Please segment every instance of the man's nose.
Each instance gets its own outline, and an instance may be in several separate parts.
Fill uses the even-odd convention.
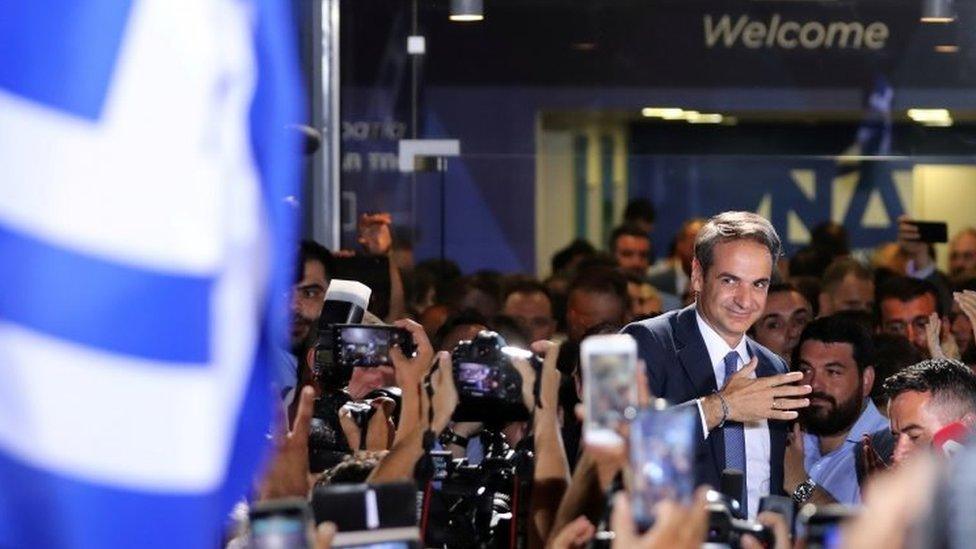
[[[811,386],[813,392],[822,393],[826,393],[824,381],[825,376],[818,376],[815,371],[811,370],[804,376],[802,383]]]

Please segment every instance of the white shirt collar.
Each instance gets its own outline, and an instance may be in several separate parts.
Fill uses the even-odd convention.
[[[719,364],[723,365],[723,373],[724,371],[724,360],[730,351],[735,351],[740,356],[740,365],[749,361],[749,353],[747,345],[747,338],[744,334],[735,348],[730,347],[726,341],[705,321],[696,307],[695,314],[699,330],[703,338],[713,368]]]

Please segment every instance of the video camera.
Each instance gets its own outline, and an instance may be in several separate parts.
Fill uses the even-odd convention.
[[[528,420],[531,416],[530,410],[526,409],[522,394],[523,380],[513,361],[521,359],[526,361],[537,372],[532,393],[538,397],[542,361],[530,351],[507,345],[503,337],[492,331],[485,330],[478,333],[473,340],[459,342],[452,353],[452,372],[460,401],[451,418],[456,421],[474,421],[496,424]]]
[[[527,442],[514,449],[507,444],[502,434],[485,429],[480,436],[486,454],[480,463],[472,464],[467,458],[453,459],[448,451],[432,451],[430,457],[434,463],[434,475],[431,480],[437,482],[439,488],[430,491],[425,509],[427,527],[423,537],[427,547],[473,547],[485,549],[522,547],[527,537],[529,499],[533,465],[532,452]]]

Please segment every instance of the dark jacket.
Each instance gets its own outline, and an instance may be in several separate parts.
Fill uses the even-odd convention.
[[[697,407],[694,400],[717,391],[714,371],[703,338],[698,328],[694,305],[685,308],[626,326],[623,331],[633,336],[638,343],[638,357],[645,362],[650,392],[655,396],[663,398],[676,404]],[[696,484],[706,483],[717,489],[720,485],[722,470],[726,468],[723,430],[716,427],[705,440],[700,420],[697,424],[700,444],[695,459]],[[783,462],[788,422],[769,420],[770,443],[770,489],[773,494],[783,495]],[[751,356],[758,356],[757,376],[762,377],[785,373],[787,369],[785,361],[759,344],[747,339],[747,346]]]

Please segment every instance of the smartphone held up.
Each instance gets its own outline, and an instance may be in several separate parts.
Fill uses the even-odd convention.
[[[620,426],[634,417],[637,406],[637,369],[636,342],[631,336],[624,334],[590,336],[581,343],[581,365],[583,377],[583,401],[585,408],[583,435],[584,443],[592,445],[618,445],[624,443],[618,431]]]

